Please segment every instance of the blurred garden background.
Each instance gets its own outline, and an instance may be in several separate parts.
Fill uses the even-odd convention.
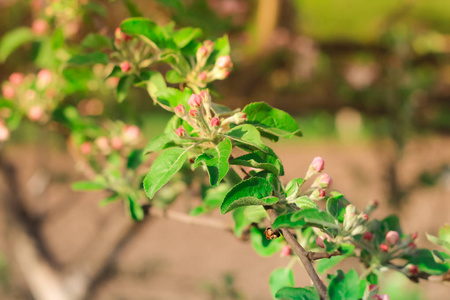
[[[313,157],[320,155],[325,159],[327,172],[334,178],[334,187],[362,209],[368,201],[378,199],[381,208],[376,216],[398,213],[406,232],[419,232],[418,246],[429,246],[425,233],[436,234],[439,228],[450,220],[450,2],[446,0],[360,1],[356,0],[105,0],[1,0],[0,9],[0,82],[6,81],[12,72],[33,72],[40,68],[55,68],[65,55],[59,49],[65,45],[77,50],[88,33],[95,32],[112,36],[122,20],[131,16],[145,16],[164,26],[174,20],[177,25],[202,28],[203,37],[214,39],[228,33],[234,67],[228,79],[215,83],[216,98],[233,108],[242,107],[253,101],[264,101],[295,116],[304,136],[273,145],[286,167],[286,182],[300,170],[306,170]],[[77,290],[81,282],[73,271],[80,266],[97,270],[85,285],[86,299],[168,299],[271,299],[266,282],[273,267],[286,265],[288,261],[279,257],[259,258],[248,244],[221,230],[189,224],[181,226],[163,218],[132,224],[120,205],[98,208],[98,200],[105,197],[100,193],[84,193],[71,191],[71,182],[82,179],[66,149],[64,138],[26,120],[2,150],[17,166],[24,201],[21,208],[44,248],[53,267],[67,278],[66,284]],[[92,74],[103,70],[94,66],[63,72],[63,78],[68,84],[63,105],[74,105],[81,115],[103,115],[141,126],[146,140],[159,134],[170,116],[153,105],[148,95],[137,89],[131,90],[127,101],[118,104],[114,94],[93,79]],[[15,234],[4,208],[0,218],[0,299],[35,299],[26,270],[34,267],[24,258],[34,254],[18,253],[12,242]],[[394,299],[447,299],[450,287],[432,281],[419,285],[409,282],[407,278],[386,276],[380,287]],[[53,25],[36,35],[36,20],[46,20]],[[299,284],[309,284],[304,272],[298,268]],[[228,216],[214,216],[225,223],[230,222]],[[4,180],[0,186],[4,198],[7,184]],[[189,211],[190,207],[178,206],[178,212]]]

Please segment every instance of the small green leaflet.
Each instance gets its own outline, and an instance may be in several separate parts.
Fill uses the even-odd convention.
[[[314,287],[296,288],[290,287],[286,287],[281,289],[276,293],[276,299],[281,300],[320,300],[320,298],[317,291]]]
[[[280,160],[275,156],[269,154],[259,150],[240,156],[230,162],[230,164],[234,165],[238,165],[256,168],[266,170],[276,175],[283,175],[283,167]]]
[[[339,229],[339,226],[335,223],[335,219],[331,215],[324,211],[321,211],[315,208],[306,208],[293,213],[281,215],[275,220],[272,227],[275,229],[283,227],[296,228],[300,228],[306,225],[312,226],[320,228],[326,228]]]
[[[172,148],[167,150],[157,157],[153,163],[149,172],[144,179],[144,188],[148,197],[152,199],[157,191],[163,186],[180,170],[184,163],[187,157],[187,150],[180,148]]]
[[[173,141],[173,137],[172,133],[166,133],[157,136],[150,140],[144,149],[144,150],[143,154],[147,155],[148,154],[162,150],[170,147],[174,147],[176,145]]]
[[[72,56],[68,61],[69,64],[79,65],[90,64],[107,64],[109,61],[108,57],[105,53],[101,52],[90,52],[92,53],[88,53],[76,55]]]
[[[297,178],[293,179],[287,184],[286,189],[286,196],[289,197],[295,197],[300,193],[300,189],[303,184],[306,181],[302,178]]]
[[[121,77],[117,86],[116,93],[117,99],[119,103],[123,102],[126,98],[128,95],[128,93],[132,84],[133,84],[133,76],[131,75],[126,75],[122,77]]]
[[[284,244],[284,239],[281,237],[271,240],[267,240],[264,231],[266,230],[252,227],[250,231],[250,238],[253,249],[260,255],[265,257],[270,256],[280,251]]]
[[[293,287],[294,285],[294,276],[291,268],[276,268],[271,274],[269,280],[269,284],[272,296],[274,299],[276,295],[279,290],[284,287]]]
[[[346,275],[342,270],[338,270],[337,276],[336,274],[332,279],[329,285],[328,289],[328,293],[330,300],[340,300],[344,299],[349,300],[359,300],[360,282],[357,272],[355,270],[351,269]]]
[[[279,200],[275,197],[271,197],[273,190],[272,186],[266,179],[258,177],[253,177],[243,181],[236,185],[229,191],[225,197],[224,201],[221,206],[221,213],[224,214],[238,207],[244,206],[257,205],[270,205],[275,203]]]
[[[210,149],[204,153],[198,156],[195,161],[194,168],[198,167],[201,163],[206,164],[210,179],[210,184],[213,186],[217,186],[228,172],[229,166],[228,160],[230,156],[232,148],[232,145],[229,139],[225,139],[214,148]]]
[[[227,137],[235,141],[237,146],[246,150],[250,149],[251,150],[261,150],[268,153],[268,149],[261,140],[260,135],[257,129],[253,126],[248,124],[243,125],[236,126],[224,134],[227,136]]]

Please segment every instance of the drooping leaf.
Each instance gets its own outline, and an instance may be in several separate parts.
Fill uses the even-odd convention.
[[[248,124],[244,124],[235,127],[224,134],[232,140],[235,141],[237,146],[244,149],[249,149],[254,150],[258,149],[264,152],[268,152],[268,147],[264,145],[264,144],[261,140],[260,135],[258,131],[254,126]]]
[[[192,90],[188,89],[190,88],[185,88],[183,92],[178,89],[168,87],[162,90],[159,90],[156,95],[156,98],[158,102],[164,105],[172,107],[176,107],[177,105],[182,104],[186,106],[190,96],[192,95]]]
[[[115,202],[119,200],[120,200],[120,196],[119,194],[115,194],[111,196],[100,201],[99,206],[102,207],[103,207],[113,202]]]
[[[151,167],[150,171],[146,176],[144,180],[144,188],[148,197],[152,199],[157,191],[163,186],[180,170],[184,163],[187,157],[187,150],[180,148],[172,148],[167,150],[157,157],[153,163]]]
[[[176,45],[180,48],[182,48],[189,44],[192,40],[197,38],[201,36],[202,34],[202,30],[198,28],[186,27],[179,30],[174,34],[173,38]]]
[[[230,188],[229,184],[223,183],[218,186],[210,188],[206,191],[204,196],[202,200],[202,204],[198,206],[190,211],[190,215],[194,216],[210,212],[220,206],[226,194]]]
[[[234,165],[238,165],[256,168],[266,170],[277,175],[283,175],[283,167],[279,158],[268,153],[258,150],[241,156],[240,156],[231,161],[230,164]]]
[[[151,154],[149,153],[160,151],[167,148],[176,146],[176,145],[173,140],[173,135],[170,133],[166,133],[159,135],[150,140],[144,149],[144,155]]]
[[[341,224],[344,220],[345,208],[348,204],[349,206],[349,201],[341,194],[336,192],[332,192],[332,196],[328,198],[326,205],[327,210],[334,218],[338,219]]]
[[[305,181],[303,178],[294,178],[287,184],[286,189],[286,196],[288,197],[292,197],[290,196],[296,197],[300,192],[301,187]]]
[[[159,26],[155,23],[145,18],[137,17],[124,20],[121,25],[121,29],[123,33],[134,35],[139,35],[145,38],[144,41],[148,41],[155,45],[161,49],[167,48],[168,49],[176,49],[176,45],[166,32],[164,28]]]
[[[137,200],[130,196],[128,198],[128,206],[130,214],[133,220],[138,221],[139,221],[143,220],[144,216],[144,212],[141,206],[138,202]]]
[[[201,163],[206,164],[210,179],[210,184],[213,186],[217,186],[228,172],[229,166],[228,160],[230,156],[232,148],[232,145],[229,139],[225,139],[214,148],[210,149],[204,153],[198,156],[194,163],[194,167],[198,167]]]
[[[185,78],[179,74],[176,70],[169,70],[166,74],[166,78],[167,82],[174,84],[175,84],[186,81],[186,78]]]
[[[9,56],[13,52],[19,47],[25,43],[30,42],[34,40],[34,35],[32,31],[29,27],[21,27],[14,29],[3,35],[2,39],[0,41],[0,62],[4,62]]]
[[[76,65],[95,64],[107,64],[109,61],[108,57],[105,53],[101,52],[90,52],[92,53],[87,53],[75,55],[71,57],[68,61],[68,63]]]
[[[117,86],[116,93],[117,99],[120,104],[122,102],[127,98],[128,94],[128,93],[133,82],[133,76],[131,75],[127,75],[122,77],[121,77]]]
[[[247,123],[251,124],[258,128],[262,133],[262,135],[275,141],[277,141],[279,137],[284,137],[288,138],[294,135],[301,136],[301,132],[297,123],[289,114],[281,110],[273,108],[265,102],[257,102],[247,105],[242,111],[247,114]]]
[[[130,169],[136,169],[142,164],[143,160],[143,150],[141,149],[133,149],[129,155],[127,161],[127,168]]]
[[[317,291],[314,287],[296,288],[290,287],[286,287],[281,289],[276,293],[276,299],[283,300],[320,300],[320,298]]]
[[[294,276],[291,268],[276,268],[271,274],[269,280],[269,286],[271,291],[272,297],[276,298],[275,297],[277,293],[281,288],[288,287],[293,287],[294,285]]]
[[[264,231],[266,230],[252,227],[250,231],[250,238],[253,249],[260,255],[265,257],[270,256],[280,251],[284,244],[283,238],[279,238],[271,240],[267,240]]]
[[[248,179],[241,182],[233,187],[227,194],[221,206],[221,213],[224,214],[238,207],[244,206],[255,205],[270,205],[276,203],[279,199],[270,196],[273,190],[272,186],[266,179],[257,177],[253,177]]]

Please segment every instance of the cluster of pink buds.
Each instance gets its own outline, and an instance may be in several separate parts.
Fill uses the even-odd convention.
[[[214,45],[215,43],[209,40],[207,40],[197,49],[196,56],[196,70],[200,70],[205,66],[206,62],[213,51],[214,49]]]
[[[400,234],[396,231],[388,231],[385,237],[385,241],[379,247],[380,251],[385,253],[392,252],[397,252],[397,250],[402,250],[396,254],[402,255],[412,253],[417,247],[414,241],[417,237],[417,233],[411,234],[400,239]]]
[[[32,24],[32,28],[33,34],[35,34],[37,36],[41,36],[47,34],[49,31],[49,25],[47,21],[43,19],[35,19]]]
[[[228,56],[221,56],[216,60],[216,64],[211,72],[211,78],[221,80],[226,78],[229,74],[233,66],[230,56],[226,55]]]
[[[324,170],[324,166],[325,164],[323,158],[319,156],[316,156],[311,163],[305,176],[305,180],[309,179],[309,178],[315,174],[319,173]]]
[[[6,126],[3,120],[0,120],[0,142],[2,142],[8,140],[10,136],[10,132],[8,128]]]
[[[200,135],[207,136],[213,136],[217,133],[222,131],[224,126],[229,123],[233,123],[238,124],[243,123],[246,119],[246,114],[238,112],[227,118],[223,119],[217,114],[211,105],[211,98],[208,91],[203,91],[199,94],[192,94],[188,100],[189,110],[182,104],[175,107],[174,111],[176,115],[187,122],[190,126],[194,128],[194,132],[196,132]],[[190,137],[187,133],[184,127],[181,126],[175,130],[175,134],[179,137]]]
[[[124,125],[120,132],[113,133],[111,137],[101,136],[96,139],[94,143],[99,151],[103,154],[108,154],[114,150],[120,150],[127,146],[132,146],[137,144],[140,140],[140,130],[137,126],[133,125]],[[82,143],[80,148],[80,152],[85,155],[91,154],[93,151],[93,144],[87,141]]]

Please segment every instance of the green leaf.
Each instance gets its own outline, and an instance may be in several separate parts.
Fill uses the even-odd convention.
[[[192,93],[191,89],[185,88],[183,92],[178,89],[169,87],[159,91],[156,95],[156,97],[157,101],[163,105],[169,106],[171,107],[175,107],[180,104],[187,106],[187,103]]]
[[[342,270],[338,270],[336,275],[331,281],[328,288],[328,294],[331,300],[340,300],[344,299],[349,300],[358,300],[359,290],[359,280],[357,272],[355,270],[351,269],[346,275]]]
[[[72,189],[75,190],[84,190],[88,191],[99,190],[105,189],[106,187],[104,182],[94,181],[80,181],[72,184]]]
[[[129,196],[128,199],[128,206],[132,219],[136,221],[140,221],[143,220],[144,216],[144,212],[140,204],[136,200]]]
[[[142,15],[142,14],[139,9],[137,5],[131,0],[124,0],[124,3],[131,17],[141,17]]]
[[[259,223],[263,221],[263,219],[267,218],[269,217],[265,209],[261,206],[246,206],[248,207],[244,207],[244,215],[246,219],[252,223]]]
[[[128,94],[128,93],[133,82],[133,76],[131,75],[127,75],[122,77],[121,77],[117,86],[116,93],[117,99],[120,104],[122,102],[127,98]]]
[[[335,256],[331,257],[328,259],[323,259],[319,260],[316,264],[316,270],[319,274],[323,274],[328,270],[335,266],[340,262],[346,258],[353,256],[354,246],[355,245],[347,244],[341,244],[341,246],[339,249],[342,254],[342,255]]]
[[[130,169],[137,169],[142,163],[144,158],[143,155],[143,150],[141,149],[133,149],[129,155],[128,157],[127,164],[127,168]]]
[[[180,148],[172,148],[167,150],[157,157],[153,163],[149,172],[144,179],[144,188],[148,197],[152,199],[157,191],[163,186],[180,170],[184,163],[187,157],[187,150]]]
[[[144,154],[146,155],[154,152],[160,151],[167,148],[176,146],[176,145],[173,140],[173,137],[171,133],[166,133],[159,135],[150,140],[144,149],[143,155]]]
[[[317,291],[314,287],[298,288],[288,287],[287,287],[280,289],[276,294],[276,299],[283,300],[320,300],[320,298]]]
[[[174,84],[180,83],[181,82],[185,82],[186,80],[186,78],[182,76],[175,70],[169,70],[166,74],[166,78],[167,82]]]
[[[240,156],[231,161],[230,164],[234,165],[238,165],[256,168],[266,170],[276,175],[282,175],[283,171],[283,167],[278,157],[269,154],[258,150],[251,153]]]
[[[218,144],[215,148],[211,149],[200,155],[199,155],[195,161],[194,166],[195,168],[202,164],[206,164],[210,179],[210,184],[213,186],[217,186],[228,172],[229,168],[228,160],[231,154],[232,146],[230,140],[225,139]]]
[[[237,237],[241,237],[244,231],[249,225],[253,223],[251,220],[249,220],[245,214],[245,211],[247,207],[239,207],[234,210],[233,209],[232,215],[234,222],[234,226],[233,230],[235,234]]]
[[[303,196],[298,198],[293,201],[298,207],[304,209],[308,208],[319,209],[318,205],[312,200],[307,196]]]
[[[206,192],[202,200],[203,202],[201,205],[195,208],[190,211],[190,215],[194,216],[210,212],[220,206],[226,194],[230,188],[229,184],[225,183],[215,187],[209,188]]]
[[[93,64],[107,64],[109,61],[108,57],[105,53],[101,52],[92,52],[90,53],[80,54],[72,56],[68,61],[68,63],[76,65]]]
[[[120,200],[120,198],[119,194],[115,194],[111,196],[100,201],[99,206],[102,207],[103,207],[113,202]]]
[[[147,90],[151,97],[155,99],[156,98],[158,93],[161,91],[165,90],[167,88],[166,83],[163,76],[160,72],[154,71],[144,70],[146,71],[141,72],[141,79],[145,81],[147,85]]]
[[[303,178],[296,178],[294,179],[293,179],[287,184],[286,189],[286,195],[287,197],[294,196],[294,197],[298,195],[300,193],[301,187],[305,181]]]
[[[112,48],[112,44],[111,39],[103,35],[94,33],[90,33],[82,42],[82,46],[93,50],[97,50],[110,49]]]
[[[308,209],[303,209],[294,213],[290,213],[278,216],[274,222],[272,226],[275,230],[282,227],[297,228],[301,228],[306,225],[321,228],[328,228],[337,229],[340,227],[335,224],[334,218],[325,211],[320,211],[314,208],[306,208]]]
[[[431,251],[427,249],[417,249],[409,260],[409,263],[417,265],[420,271],[425,272],[432,275],[442,275],[447,272],[449,268],[444,264],[439,263],[435,261],[434,257]]]
[[[233,187],[227,194],[221,206],[221,213],[224,214],[238,207],[244,206],[257,205],[270,205],[275,203],[279,200],[275,197],[271,197],[273,190],[272,186],[266,179],[258,177],[253,177],[248,179],[241,182]]]
[[[247,105],[242,111],[247,114],[247,123],[253,125],[259,129],[264,137],[277,141],[279,137],[284,137],[288,138],[294,135],[301,136],[301,132],[297,123],[289,114],[281,110],[273,108],[269,105],[263,102],[258,102]]]
[[[346,206],[350,204],[348,200],[341,194],[336,192],[332,192],[332,196],[327,200],[326,207],[327,211],[335,218],[339,220],[340,223],[342,223],[344,219],[345,209]]]
[[[155,23],[149,20],[144,18],[137,17],[135,18],[130,18],[123,21],[121,25],[121,31],[127,34],[138,35],[147,38],[143,41],[148,41],[149,40],[160,49],[168,48],[171,49],[175,49],[176,46],[165,30],[165,29],[159,26]]]
[[[257,129],[251,125],[247,124],[243,124],[245,125],[240,125],[233,128],[226,133],[225,134],[226,136],[235,141],[237,146],[244,149],[249,149],[254,150],[254,148],[261,150],[268,153],[268,147],[264,145],[264,144],[261,140],[260,135]]]
[[[273,271],[270,276],[269,280],[269,284],[272,296],[275,298],[276,295],[279,290],[284,287],[293,287],[294,285],[294,276],[291,268],[278,268]]]
[[[155,0],[165,6],[173,8],[178,11],[182,10],[183,8],[183,2],[180,0]]]
[[[189,44],[192,40],[201,36],[202,34],[202,30],[198,28],[186,27],[184,28],[179,30],[174,34],[173,38],[176,45],[180,48],[182,48]]]
[[[229,55],[230,51],[230,46],[229,42],[228,37],[229,36],[225,35],[224,36],[220,38],[215,41],[214,50],[214,54],[213,52],[214,57],[217,57]]]
[[[250,231],[250,238],[253,249],[260,255],[265,257],[270,256],[280,251],[284,244],[283,238],[279,238],[271,240],[267,240],[264,231],[266,230],[252,227]]]
[[[402,234],[402,230],[400,224],[400,222],[398,216],[394,215],[390,215],[382,220],[381,223],[381,231],[385,233],[386,233],[389,231],[397,231],[401,236]]]
[[[13,52],[19,47],[25,43],[30,42],[34,40],[34,36],[32,30],[27,27],[20,27],[6,33],[0,41],[0,62],[4,62],[9,56]]]

